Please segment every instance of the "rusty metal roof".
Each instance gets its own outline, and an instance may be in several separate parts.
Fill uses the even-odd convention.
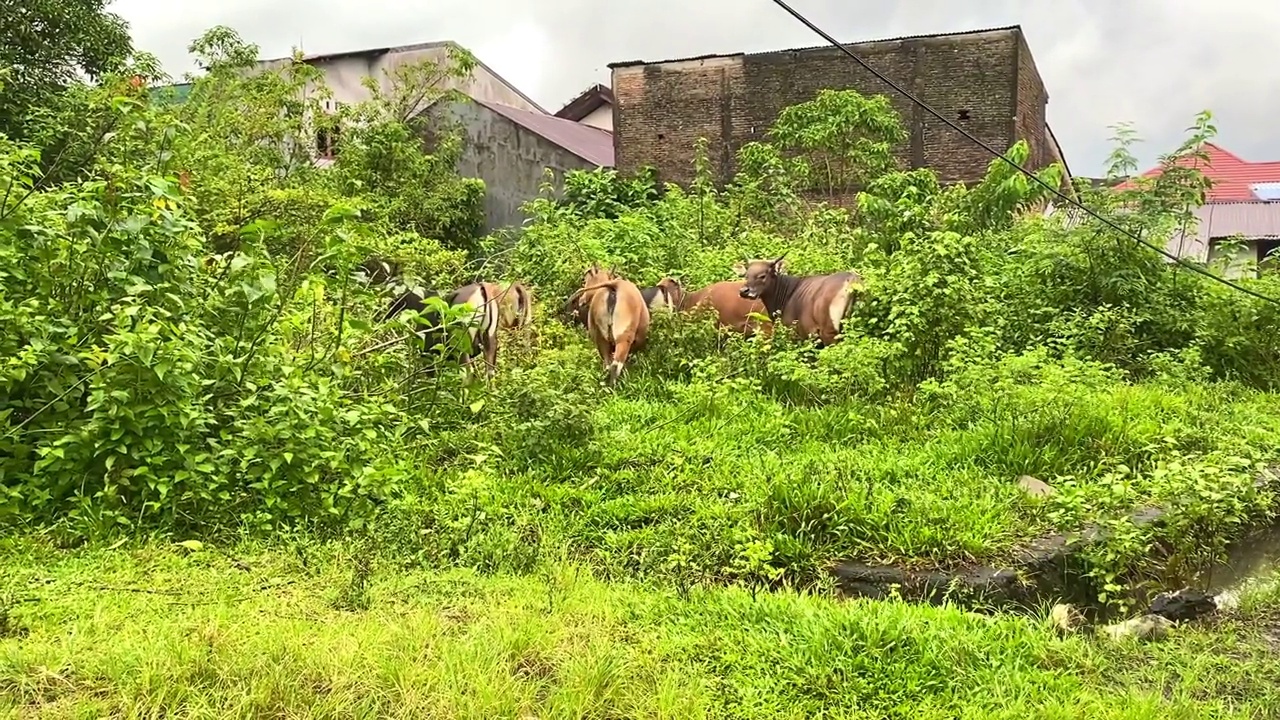
[[[551,115],[533,112],[493,102],[473,100],[478,104],[505,117],[520,126],[538,135],[560,147],[598,166],[614,167],[613,134],[597,128]]]
[[[715,53],[653,61],[635,60],[614,62],[607,65],[609,69],[646,65],[657,65],[689,61],[737,57],[749,57],[829,49],[834,50],[833,45],[825,44],[775,50],[752,52]],[[873,44],[917,40],[939,39],[999,32],[1015,32],[1022,33],[1021,25],[1015,25],[940,33],[909,35],[888,38],[858,41],[845,44],[846,48]]]

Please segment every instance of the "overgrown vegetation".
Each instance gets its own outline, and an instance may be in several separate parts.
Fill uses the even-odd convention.
[[[71,86],[46,102],[50,144],[0,136],[0,517],[14,533],[42,532],[66,545],[161,533],[219,543],[247,537],[344,538],[359,556],[334,606],[364,611],[379,568],[400,578],[464,567],[488,575],[534,576],[576,562],[604,582],[644,580],[679,592],[679,612],[648,640],[703,670],[652,677],[654,698],[711,698],[756,717],[833,700],[814,680],[863,652],[853,645],[832,655],[754,655],[734,688],[691,687],[746,658],[723,648],[757,646],[780,633],[833,638],[855,612],[786,597],[760,599],[762,587],[825,588],[834,559],[944,567],[1002,560],[1036,534],[1098,522],[1114,531],[1086,560],[1100,601],[1125,605],[1134,589],[1198,567],[1274,510],[1275,488],[1255,481],[1280,459],[1280,314],[1274,305],[1183,270],[1091,218],[1044,212],[1044,189],[998,161],[976,187],[943,187],[930,170],[899,170],[890,151],[903,129],[889,103],[833,91],[784,112],[766,141],[742,147],[733,183],[713,185],[704,145],[691,187],[657,186],[651,174],[569,173],[565,194],[530,201],[531,220],[516,237],[480,237],[484,184],[453,172],[461,145],[447,132],[426,134],[413,110],[444,95],[439,80],[470,72],[475,60],[457,48],[446,62],[404,69],[367,103],[335,109],[316,69],[298,61],[248,74],[258,51],[219,27],[191,45],[205,70],[182,103],[147,88],[164,81],[146,56],[134,57],[98,84]],[[656,315],[649,343],[615,390],[605,390],[588,340],[555,316],[589,264],[611,265],[642,286],[674,274],[690,289],[731,277],[735,262],[785,253],[792,274],[857,269],[867,285],[841,342],[820,352],[783,334],[746,340],[718,333],[707,314]],[[506,334],[493,386],[469,385],[456,365],[430,366],[402,337],[410,317],[374,320],[402,286],[445,289],[473,279],[525,281],[539,299],[533,327]],[[1206,113],[1157,179],[1122,192],[1080,189],[1085,201],[1154,243],[1183,228],[1204,190],[1204,176],[1182,166],[1215,131]],[[873,606],[867,649],[905,624],[940,617],[974,642],[1006,632],[978,621],[895,606]],[[922,701],[940,716],[956,708],[937,687],[866,700],[880,712]],[[390,259],[404,271],[391,288],[358,281],[352,273],[369,256]],[[615,687],[594,673],[614,661],[620,674],[644,671],[626,653],[580,669],[591,693]],[[1016,637],[994,653],[1047,652],[1044,638],[1006,627]],[[1137,528],[1127,517],[1148,503],[1169,508],[1167,523]],[[786,687],[812,686],[814,694],[784,699],[768,666],[792,669]],[[1130,132],[1121,130],[1111,175],[1131,173]],[[1025,496],[1015,480],[1038,477],[1059,491],[1044,501]],[[893,685],[888,669],[853,694],[865,700]],[[1242,284],[1280,299],[1280,281],[1266,273]],[[312,162],[317,135],[337,148],[331,163]],[[1073,654],[1079,673],[1100,672],[1097,658]],[[633,613],[642,593],[600,612]],[[11,654],[5,673],[24,677],[26,660]],[[864,188],[849,203],[835,196],[848,182]],[[730,583],[750,588],[752,603],[730,590],[706,589]],[[509,580],[521,600],[532,592],[529,578]],[[901,667],[939,660],[905,653]],[[544,684],[519,685],[507,705]],[[1025,163],[1030,149],[1019,143],[1009,155]],[[1050,660],[1023,681],[1055,673]],[[1037,175],[1061,186],[1060,167]]]

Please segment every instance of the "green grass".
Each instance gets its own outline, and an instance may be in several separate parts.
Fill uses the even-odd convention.
[[[0,709],[16,718],[129,717],[722,718],[1132,718],[1267,717],[1280,702],[1280,658],[1276,636],[1280,602],[1275,583],[1252,589],[1235,615],[1183,629],[1159,644],[1120,643],[1083,635],[1059,638],[1044,621],[884,602],[848,602],[791,594],[752,594],[740,589],[695,590],[686,597],[632,582],[603,583],[583,567],[563,564],[533,576],[487,578],[468,571],[417,571],[376,564],[363,583],[349,547],[313,545],[187,550],[161,545],[57,551],[36,542],[8,540],[0,551],[8,624],[0,649]]]
[[[808,401],[807,383],[826,383],[826,370],[797,370],[783,383],[775,370],[753,370],[751,378],[720,376],[721,368],[749,367],[751,360],[733,349],[711,360],[711,371],[674,372],[688,347],[657,345],[638,358],[616,393],[602,393],[593,382],[599,368],[580,337],[553,351],[543,348],[536,365],[511,360],[488,407],[439,443],[449,454],[423,463],[424,485],[411,490],[397,521],[380,528],[402,551],[431,566],[446,564],[518,572],[535,565],[540,548],[566,549],[608,580],[679,573],[714,582],[741,578],[744,555],[753,552],[797,582],[813,581],[835,560],[941,567],[1005,562],[1017,546],[1046,532],[1075,530],[1085,522],[1114,521],[1150,502],[1174,507],[1175,529],[1160,537],[1184,555],[1225,540],[1270,512],[1273,494],[1251,489],[1259,467],[1280,461],[1280,396],[1230,385],[1124,380],[1092,364],[1026,356],[974,367],[907,397],[870,398],[826,392],[821,402]],[[1016,483],[1026,473],[1064,490],[1050,503],[1027,498]],[[1142,563],[1136,548],[1123,548],[1115,563],[1124,572]]]

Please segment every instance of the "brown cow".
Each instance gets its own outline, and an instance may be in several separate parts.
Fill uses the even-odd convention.
[[[828,346],[836,342],[842,324],[853,305],[851,294],[863,288],[863,278],[853,270],[825,275],[793,276],[784,274],[784,254],[773,260],[754,260],[746,265],[735,268],[745,281],[738,294],[743,298],[763,301],[769,316],[795,328],[801,340],[816,334],[822,346]]]
[[[679,281],[670,277],[665,277],[652,287],[642,289],[641,294],[651,312],[664,308],[674,311],[679,308],[684,298],[684,290]]]
[[[759,300],[746,299],[738,293],[743,284],[738,281],[722,281],[707,286],[687,296],[681,306],[681,310],[688,311],[700,306],[710,306],[716,310],[719,325],[739,332],[749,337],[758,329],[766,332],[771,325],[749,318],[750,313],[767,314],[764,304]]]
[[[532,323],[532,308],[533,300],[531,291],[525,286],[518,282],[512,282],[505,290],[501,290],[499,296],[501,311],[499,315],[499,326],[503,328],[516,328],[528,326]]]
[[[673,310],[679,309],[685,297],[684,289],[679,282],[673,278],[665,277],[654,286],[640,289],[643,300],[652,313],[664,307]],[[565,304],[565,311],[568,315],[572,324],[586,327],[587,322],[588,306],[574,296]],[[611,269],[608,276],[616,277]]]
[[[613,385],[621,374],[630,353],[644,348],[650,319],[650,311],[638,286],[594,265],[584,275],[583,287],[574,293],[566,304],[570,306],[578,302],[587,308],[586,319],[587,330],[598,350],[605,370],[608,384]]]

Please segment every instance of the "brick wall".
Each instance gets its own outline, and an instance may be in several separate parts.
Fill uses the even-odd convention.
[[[1020,35],[1017,40],[1017,96],[1015,128],[1016,137],[1027,141],[1030,150],[1029,163],[1037,169],[1053,162],[1055,153],[1046,131],[1046,110],[1048,95],[1024,37]]]
[[[617,168],[625,173],[652,164],[663,180],[684,183],[692,178],[695,142],[707,137],[713,167],[722,181],[733,175],[737,150],[747,142],[762,139],[783,107],[812,99],[821,88],[854,89],[867,94],[888,94],[911,137],[897,152],[904,167],[928,166],[936,170],[944,182],[980,180],[992,157],[888,87],[836,48],[815,49],[710,57],[651,64],[621,63],[611,66],[615,106],[614,138]],[[1044,124],[1044,87],[1017,28],[976,33],[872,42],[849,46],[860,58],[999,151],[1006,150],[1016,137],[1026,137],[1034,150],[1047,158]]]

